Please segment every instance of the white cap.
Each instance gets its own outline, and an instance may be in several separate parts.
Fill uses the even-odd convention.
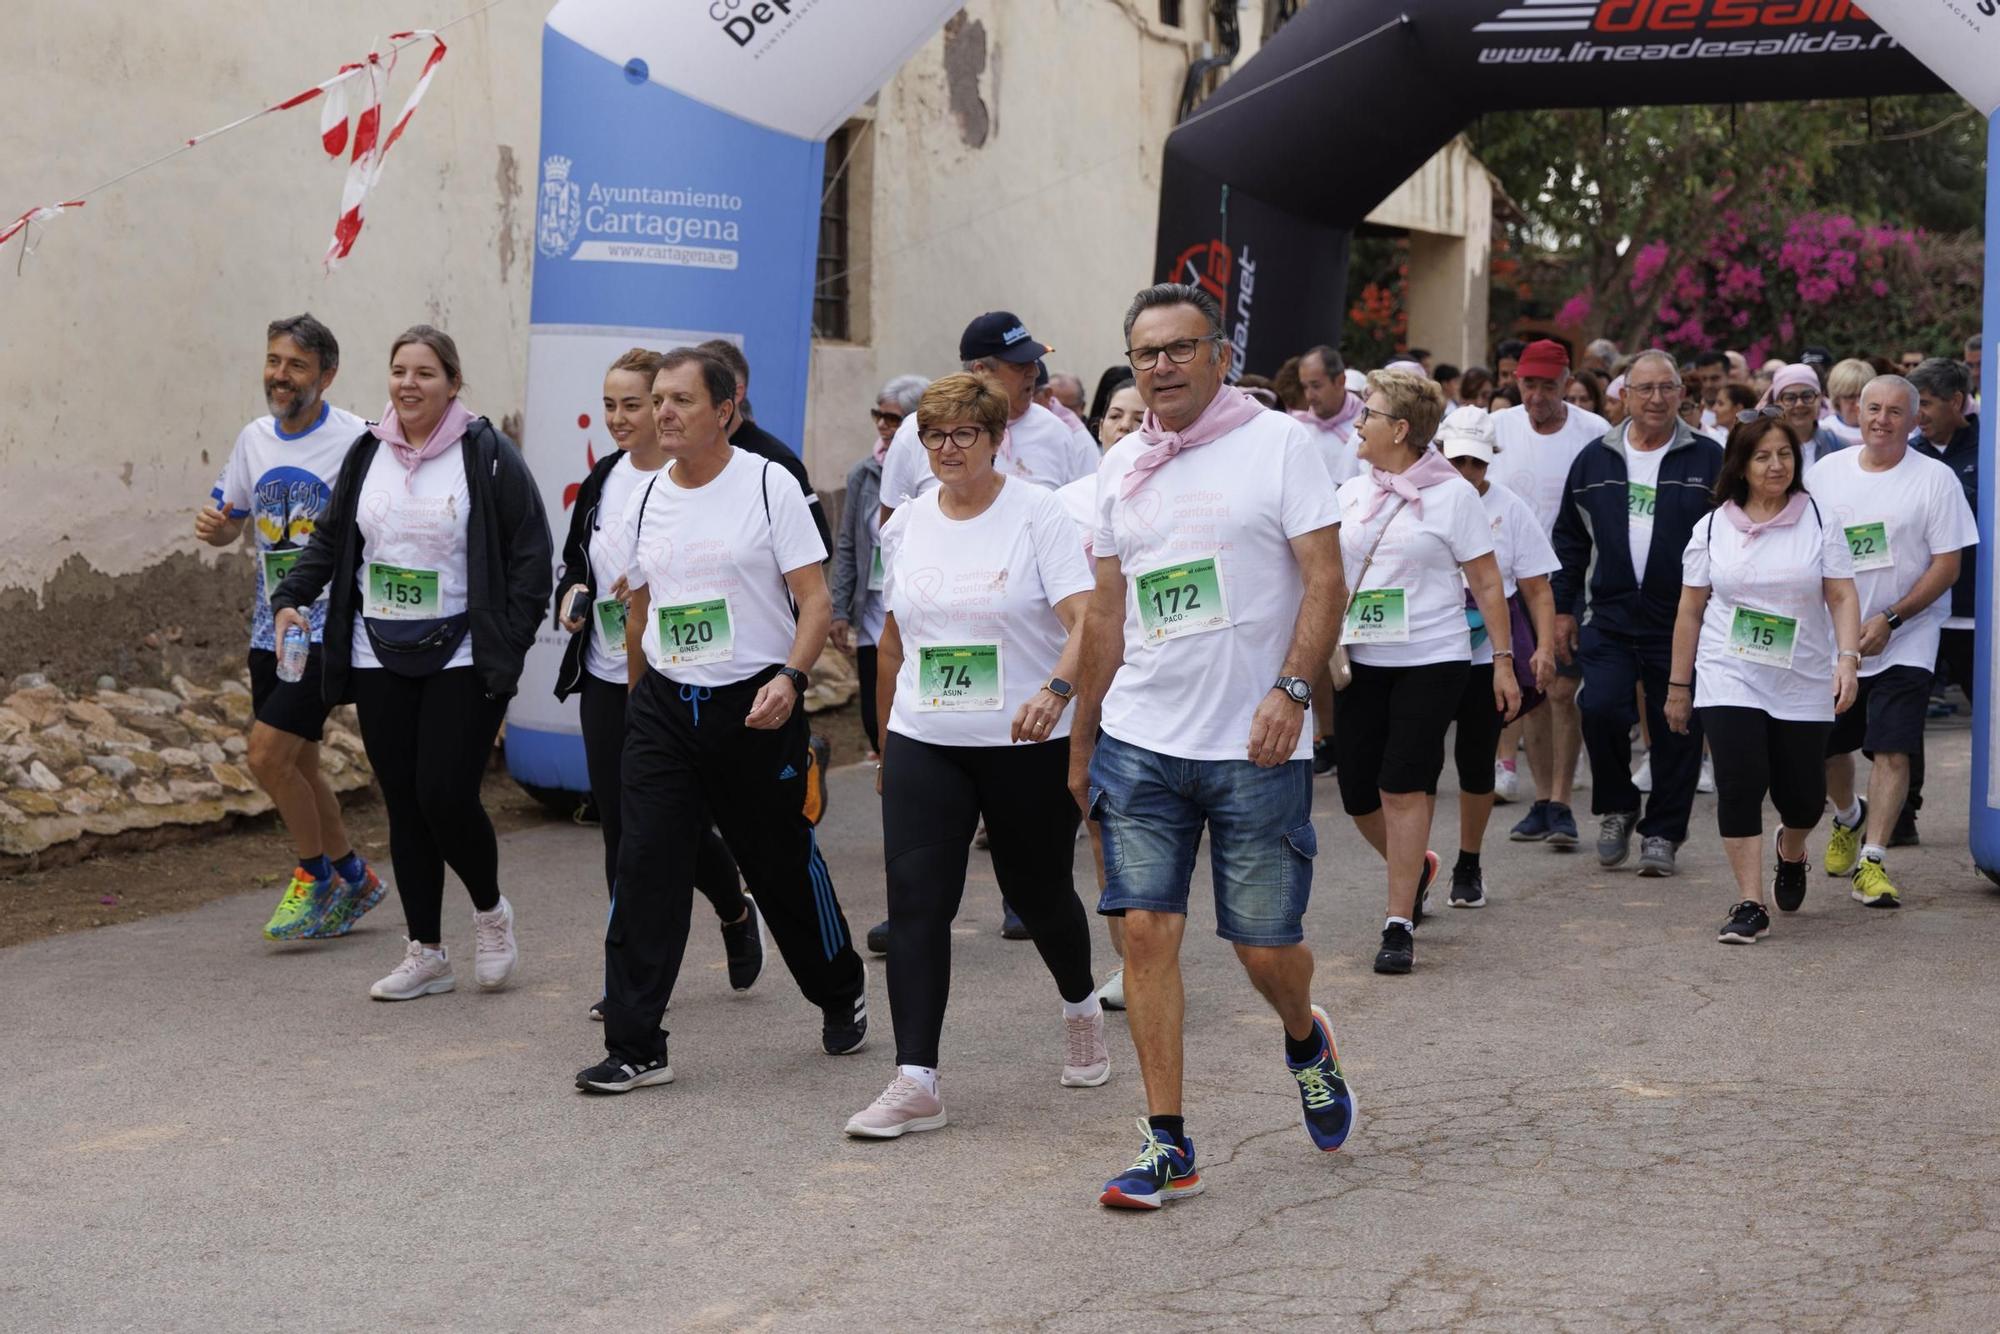
[[[1366,392],[1366,374],[1354,368],[1348,368],[1344,374],[1344,381],[1347,389],[1357,393]]]
[[[1467,405],[1454,410],[1443,419],[1437,434],[1437,442],[1446,459],[1471,458],[1490,464],[1499,451],[1489,413],[1476,405]]]
[[[1398,359],[1390,362],[1382,369],[1413,374],[1423,378],[1428,378],[1428,373],[1424,369],[1420,362],[1408,359]]]

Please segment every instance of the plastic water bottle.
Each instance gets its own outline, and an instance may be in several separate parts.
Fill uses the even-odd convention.
[[[308,632],[296,625],[288,625],[283,634],[277,659],[277,677],[285,683],[296,683],[302,679],[307,666],[310,644]]]

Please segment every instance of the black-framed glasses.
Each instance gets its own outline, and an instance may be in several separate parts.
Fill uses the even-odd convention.
[[[1816,404],[1820,396],[1817,390],[1799,390],[1778,395],[1775,401],[1788,407]]]
[[[1162,354],[1173,364],[1184,365],[1192,361],[1203,343],[1218,339],[1219,334],[1208,334],[1197,338],[1181,339],[1163,346],[1133,347],[1126,350],[1128,360],[1135,370],[1150,370],[1156,367]]]
[[[1754,422],[1767,419],[1776,420],[1781,419],[1786,415],[1783,409],[1775,405],[1769,405],[1751,409],[1739,411],[1737,422]]]
[[[1391,421],[1407,421],[1407,419],[1394,414],[1375,410],[1365,405],[1360,408],[1356,427],[1365,426],[1371,419],[1380,418]]]
[[[870,413],[871,418],[878,424],[893,427],[900,426],[904,418],[904,414],[889,412],[874,408]]]
[[[949,431],[937,427],[919,431],[919,441],[928,451],[939,452],[948,444],[956,445],[960,450],[968,450],[977,444],[985,429],[974,426],[962,426]]]

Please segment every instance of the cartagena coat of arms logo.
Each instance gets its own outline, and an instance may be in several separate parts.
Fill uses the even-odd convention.
[[[576,242],[582,223],[581,193],[578,185],[569,179],[572,161],[562,155],[552,155],[545,159],[537,228],[537,247],[541,254],[554,258],[567,256]]]

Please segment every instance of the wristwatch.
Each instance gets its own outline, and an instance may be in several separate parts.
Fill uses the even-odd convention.
[[[781,666],[777,674],[790,680],[795,689],[795,693],[801,698],[805,694],[809,684],[808,676],[804,671],[788,666]]]
[[[1043,688],[1053,695],[1062,700],[1067,701],[1073,698],[1074,692],[1073,684],[1061,678],[1051,677],[1045,684]]]
[[[1892,632],[1900,628],[1904,621],[1891,606],[1885,609],[1882,614],[1887,624]]]
[[[1283,692],[1294,702],[1302,706],[1309,706],[1312,699],[1312,684],[1305,679],[1293,676],[1281,676],[1276,681],[1273,688]]]

